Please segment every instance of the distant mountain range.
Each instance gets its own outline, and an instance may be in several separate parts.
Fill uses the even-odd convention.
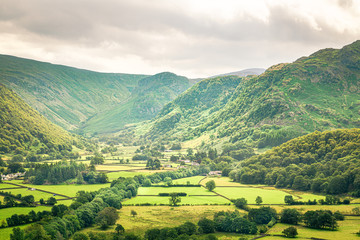
[[[211,77],[211,78],[215,77],[224,76],[236,76],[245,77],[251,75],[259,75],[265,72],[266,70],[267,69],[259,68],[249,68],[251,69],[246,69],[239,71],[233,72],[222,74],[216,75]]]
[[[136,131],[140,139],[147,139],[163,141],[185,141],[200,138],[210,145],[223,143],[259,148],[276,146],[292,138],[318,130],[360,127],[360,40],[340,49],[327,49],[321,50],[307,57],[303,57],[291,64],[280,64],[273,66],[260,75],[244,77],[232,76],[217,77],[204,80],[198,83],[164,107],[161,111],[151,122],[139,126]]]
[[[180,93],[189,88],[195,82],[171,73],[162,73],[152,76],[132,74],[110,73],[101,73],[74,68],[4,55],[0,55],[0,82],[13,90],[24,100],[51,121],[67,129],[80,133],[89,134],[111,132],[121,129],[124,125],[150,119],[167,103],[172,100]]]

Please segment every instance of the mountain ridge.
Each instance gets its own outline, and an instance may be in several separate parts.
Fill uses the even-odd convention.
[[[0,75],[1,83],[12,89],[31,106],[37,110],[51,121],[67,129],[83,134],[93,134],[96,132],[104,132],[109,131],[108,123],[117,130],[121,129],[125,125],[127,120],[121,121],[116,126],[116,122],[119,117],[115,115],[116,119],[109,119],[101,118],[94,122],[103,121],[98,127],[89,125],[88,121],[112,110],[125,105],[129,108],[128,112],[136,111],[135,103],[139,103],[140,99],[133,99],[133,91],[139,89],[139,81],[150,76],[137,74],[109,73],[102,73],[60,65],[15,57],[7,55],[0,55]],[[180,89],[189,88],[191,83],[182,77],[176,75],[171,77],[177,79],[182,83]],[[155,102],[161,106],[161,107],[177,95],[179,91],[175,91],[168,97]],[[137,122],[151,118],[152,114],[145,117],[133,118],[126,116],[130,122]],[[154,107],[153,110],[159,110],[159,106]],[[166,75],[166,73],[161,73],[157,76]],[[149,106],[150,110],[153,106]]]
[[[273,147],[293,138],[318,130],[322,131],[334,128],[351,128],[360,126],[360,121],[358,117],[360,101],[360,40],[340,49],[327,49],[318,51],[307,57],[302,57],[292,63],[274,65],[258,76],[243,78],[236,87],[232,95],[220,109],[210,117],[191,125],[189,120],[196,114],[187,115],[184,111],[179,111],[180,99],[186,99],[186,94],[198,85],[195,85],[166,106],[168,117],[161,112],[155,119],[142,129],[147,129],[147,131],[137,131],[141,136],[152,140],[165,141],[171,140],[186,141],[205,135],[213,135],[213,140],[208,140],[209,145],[226,140],[231,144],[243,143],[255,148]],[[162,127],[159,118],[167,119],[171,124],[175,128],[163,134],[154,134]],[[173,106],[170,110],[167,106]]]

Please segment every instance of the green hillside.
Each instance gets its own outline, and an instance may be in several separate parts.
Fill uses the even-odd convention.
[[[327,129],[360,127],[359,113],[360,109],[360,40],[339,50],[335,49],[325,49],[317,52],[308,57],[303,57],[293,63],[275,65],[261,75],[236,81],[230,91],[226,92],[226,88],[219,87],[209,88],[220,90],[220,94],[208,92],[208,84],[227,81],[228,77],[220,77],[215,80],[206,80],[194,86],[165,107],[155,120],[140,130],[148,129],[144,135],[151,139],[183,141],[196,138],[204,134],[213,134],[215,141],[229,140],[230,144],[246,143],[247,146],[260,148],[276,146],[295,137],[318,130],[322,131]],[[209,103],[213,108],[197,107],[197,100],[202,104]],[[185,106],[193,106],[194,110],[186,110]],[[202,86],[202,91],[197,91],[198,86]],[[202,96],[208,96],[204,100]]]
[[[244,183],[255,183],[271,185],[275,185],[278,187],[287,187],[299,190],[311,190],[315,192],[321,192],[333,194],[338,194],[347,192],[351,192],[356,196],[360,196],[360,129],[343,129],[323,132],[316,132],[291,140],[260,155],[251,157],[247,160],[241,162],[241,168],[237,170],[232,171],[229,176],[234,180]]]
[[[125,124],[137,122],[151,118],[167,103],[172,100],[180,93],[186,90],[190,85],[189,80],[171,73],[163,73],[152,76],[114,73],[101,73],[41,62],[4,55],[0,55],[0,75],[1,83],[13,90],[30,105],[51,121],[69,130],[84,134],[97,132],[102,133],[121,129]]]
[[[104,132],[114,132],[129,123],[135,123],[153,118],[162,108],[167,103],[173,100],[181,93],[190,87],[189,79],[168,72],[164,72],[151,76],[139,80],[138,85],[133,90],[128,99],[122,103],[114,107],[109,111],[99,113],[84,124],[83,128],[91,132],[96,132],[99,128]]]
[[[166,105],[150,125],[151,129],[146,133],[146,137],[152,140],[162,137],[171,136],[171,139],[181,138],[183,140],[189,139],[194,135],[191,135],[192,129],[195,128],[208,119],[214,116],[232,97],[236,87],[238,86],[242,79],[241,77],[233,76],[226,76],[207,79],[198,83],[177,98],[172,102]],[[186,138],[181,135],[185,133],[188,134]]]
[[[16,92],[29,104],[53,122],[67,129],[75,129],[88,119],[98,112],[107,110],[123,101],[129,97],[132,91],[137,85],[138,80],[144,77],[143,75],[112,74],[100,73],[62,66],[9,56],[0,55],[0,73],[1,83],[12,89]]]
[[[31,150],[39,150],[39,153],[46,153],[48,154],[63,151],[61,150],[71,151],[73,142],[76,138],[72,136],[66,131],[50,122],[33,109],[22,100],[12,91],[0,84],[0,150],[0,154],[7,153],[14,153],[26,155],[27,152]]]

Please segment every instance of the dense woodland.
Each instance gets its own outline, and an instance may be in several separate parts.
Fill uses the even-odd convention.
[[[297,138],[272,149],[263,154],[253,157],[241,162],[241,168],[230,172],[229,176],[235,181],[246,183],[255,183],[271,185],[282,188],[286,187],[304,191],[311,190],[315,192],[320,192],[332,194],[338,194],[350,192],[355,196],[360,196],[360,129],[346,129],[344,130],[339,130],[320,132],[315,132],[302,137]]]

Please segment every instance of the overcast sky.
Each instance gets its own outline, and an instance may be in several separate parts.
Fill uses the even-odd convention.
[[[281,62],[291,62],[302,56],[306,56],[322,48],[340,48],[360,38],[360,0],[285,0],[281,1],[233,0],[21,0],[0,0],[0,53],[104,72],[143,73],[148,74],[169,71],[192,78],[203,77],[255,67],[267,68]]]

